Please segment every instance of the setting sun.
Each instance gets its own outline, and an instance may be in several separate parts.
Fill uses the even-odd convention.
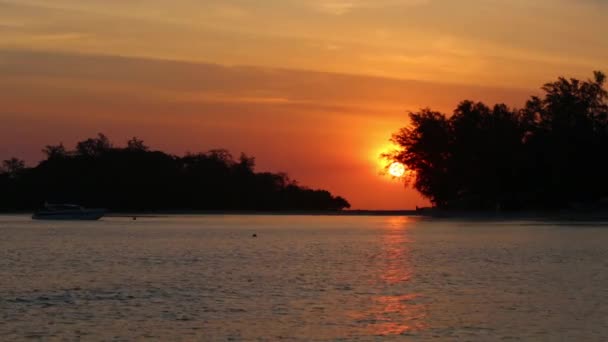
[[[395,162],[391,164],[389,168],[389,174],[395,177],[402,177],[405,173],[405,167],[402,163],[396,162]]]

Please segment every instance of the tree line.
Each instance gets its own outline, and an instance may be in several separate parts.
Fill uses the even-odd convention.
[[[100,135],[78,142],[74,150],[67,150],[63,144],[45,146],[43,150],[46,157],[36,167],[28,168],[23,161],[16,158],[5,160],[0,168],[0,210],[29,210],[41,207],[45,202],[74,203],[90,207],[101,207],[116,211],[195,210],[222,211],[246,210],[267,211],[315,211],[340,210],[351,207],[345,199],[324,190],[314,190],[299,185],[285,174],[255,171],[255,159],[242,154],[237,160],[226,150],[219,149],[201,153],[190,153],[181,157],[150,149],[142,140],[135,138],[128,141],[126,147],[115,147],[105,135]]]
[[[602,206],[608,198],[608,94],[604,87],[606,75],[596,70],[593,78],[585,81],[561,77],[542,86],[542,96],[532,96],[521,109],[511,108],[504,104],[497,104],[491,107],[481,102],[462,101],[450,116],[427,108],[409,114],[410,123],[394,134],[391,140],[399,146],[398,150],[385,154],[389,159],[405,164],[412,173],[405,179],[437,208],[467,210],[511,210],[556,209],[578,207],[589,208]]]

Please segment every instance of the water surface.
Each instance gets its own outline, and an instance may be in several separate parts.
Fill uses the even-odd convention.
[[[35,222],[24,216],[0,216],[0,340],[108,340],[119,341],[146,340],[169,341],[230,340],[315,340],[324,341],[347,340],[468,340],[603,341],[608,339],[608,227],[602,223],[571,224],[565,223],[434,220],[400,217],[278,216],[215,216],[139,218],[136,222],[126,218],[106,218],[97,222]]]

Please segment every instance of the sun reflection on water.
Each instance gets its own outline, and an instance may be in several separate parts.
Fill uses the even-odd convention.
[[[392,217],[387,219],[382,236],[382,242],[383,249],[381,254],[381,258],[380,278],[389,284],[395,284],[408,281],[412,275],[412,269],[411,265],[408,245],[412,242],[409,236],[408,231],[411,219],[406,217]]]
[[[379,336],[409,334],[421,331],[427,328],[425,321],[426,315],[426,307],[423,296],[412,289],[410,282],[414,275],[410,247],[413,242],[409,233],[410,226],[413,219],[405,217],[392,217],[387,219],[382,228],[382,245],[380,253],[375,256],[377,269],[377,278],[373,280],[378,291],[371,296],[370,305],[363,310],[352,315],[353,320],[364,326],[365,333]]]

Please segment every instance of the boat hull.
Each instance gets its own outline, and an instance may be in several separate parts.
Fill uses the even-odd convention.
[[[71,210],[49,211],[40,211],[33,214],[32,219],[37,220],[87,220],[91,221],[98,220],[105,215],[105,210],[101,209],[87,209],[85,210]]]

